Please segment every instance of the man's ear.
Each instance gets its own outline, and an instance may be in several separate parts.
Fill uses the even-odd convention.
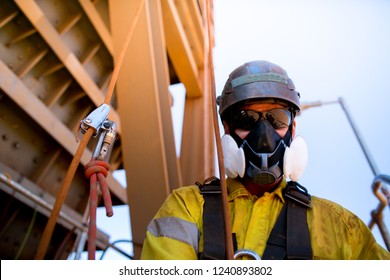
[[[228,125],[226,121],[222,121],[224,129],[224,133],[226,134],[230,134],[230,130]]]

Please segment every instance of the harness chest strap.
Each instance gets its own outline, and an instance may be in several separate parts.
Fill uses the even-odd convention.
[[[267,245],[263,254],[263,259],[273,259],[277,260],[286,259],[312,259],[312,251],[310,238],[310,234],[308,228],[306,212],[308,208],[311,208],[310,196],[305,188],[295,182],[288,182],[283,194],[286,201],[272,230],[268,240]]]
[[[312,259],[312,250],[306,216],[307,208],[311,208],[310,196],[305,188],[295,182],[288,182],[283,194],[286,201],[275,224],[268,239],[266,248],[263,255],[263,259]],[[225,259],[225,246],[224,233],[220,187],[218,179],[214,179],[203,184],[197,183],[205,200],[203,213],[204,251],[200,257],[201,259]]]

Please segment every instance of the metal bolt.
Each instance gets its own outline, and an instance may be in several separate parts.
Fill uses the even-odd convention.
[[[108,122],[104,122],[103,125],[106,129],[109,129],[111,124]]]

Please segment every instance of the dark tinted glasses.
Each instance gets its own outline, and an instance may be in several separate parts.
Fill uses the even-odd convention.
[[[268,121],[275,129],[279,129],[287,127],[291,124],[292,118],[292,112],[286,109],[281,109],[277,108],[279,109],[274,109],[263,112],[259,112],[251,110],[241,109],[243,110],[238,110],[232,113],[231,118],[231,124],[234,129],[252,130],[255,126],[258,121],[262,118]]]

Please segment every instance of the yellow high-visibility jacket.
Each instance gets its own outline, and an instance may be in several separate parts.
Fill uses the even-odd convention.
[[[142,252],[141,259],[150,259],[193,260],[198,259],[199,253],[203,252],[203,208],[204,200],[197,185],[176,189],[169,196],[148,226]],[[367,226],[355,215],[341,206],[328,200],[312,196],[312,208],[307,210],[307,221],[309,229],[314,259],[328,260],[353,259],[390,259],[390,253],[378,244]],[[271,193],[266,193],[259,198],[250,194],[238,180],[227,178],[227,184],[232,232],[236,234],[238,249],[248,249],[254,251],[261,257],[264,251],[270,233],[278,217],[284,202],[282,191],[286,186],[286,180],[282,181],[276,190]]]

